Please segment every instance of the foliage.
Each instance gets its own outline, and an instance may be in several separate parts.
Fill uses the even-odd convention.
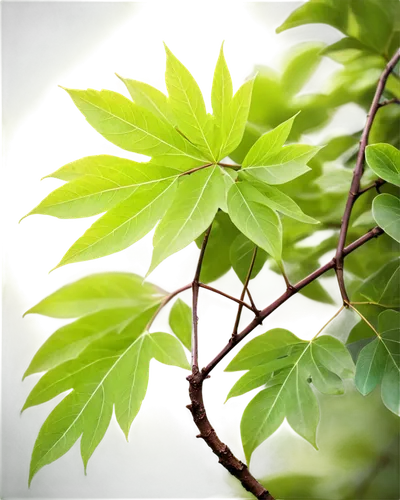
[[[166,48],[166,95],[147,84],[119,76],[132,99],[112,91],[65,89],[90,125],[106,139],[125,150],[146,155],[148,160],[142,163],[110,155],[88,156],[63,166],[48,176],[66,181],[29,213],[65,218],[100,216],[70,248],[56,267],[103,257],[127,248],[155,228],[150,273],[167,258],[195,241],[201,249],[197,272],[191,284],[170,294],[130,273],[111,273],[89,276],[56,291],[27,312],[75,320],[56,331],[37,352],[24,376],[45,372],[28,397],[24,410],[69,391],[48,417],[40,431],[32,454],[30,482],[39,469],[64,455],[80,437],[84,467],[107,430],[113,411],[126,437],[145,397],[151,359],[189,370],[184,348],[196,352],[197,340],[197,288],[213,282],[232,269],[244,286],[240,300],[211,288],[240,303],[234,332],[224,351],[201,372],[192,364],[191,387],[197,389],[214,366],[259,323],[297,291],[315,302],[335,303],[332,297],[313,276],[325,254],[333,254],[343,230],[345,243],[363,240],[351,255],[346,255],[344,279],[350,298],[334,317],[327,334],[318,333],[308,342],[281,328],[268,331],[244,344],[225,370],[246,371],[230,390],[227,400],[260,388],[244,411],[240,429],[247,462],[256,448],[280,427],[285,418],[293,430],[316,448],[321,395],[338,396],[345,393],[344,378],[366,396],[379,385],[383,403],[390,412],[400,416],[399,309],[399,204],[400,168],[399,137],[395,132],[400,114],[400,81],[397,70],[391,71],[371,126],[360,190],[349,194],[358,200],[350,209],[348,229],[342,221],[363,132],[332,137],[321,145],[304,144],[304,135],[322,129],[341,105],[351,103],[369,109],[381,74],[398,45],[400,34],[396,21],[400,8],[397,1],[357,0],[311,0],[294,11],[277,31],[311,23],[324,23],[341,31],[345,37],[329,47],[317,42],[304,43],[290,51],[281,73],[263,67],[234,93],[222,46],[214,73],[211,96],[213,114],[207,112],[202,93],[188,69]],[[285,279],[287,292],[264,310],[258,311],[249,292],[249,284],[266,264]],[[318,94],[302,92],[325,56],[341,64],[330,84]],[[193,310],[178,298],[170,311],[169,324],[174,334],[150,331],[153,320],[161,309],[182,290],[193,289]],[[252,323],[238,334],[241,312],[244,305],[255,314]],[[336,268],[340,284],[338,258],[319,275]],[[203,420],[206,412],[195,397],[192,408],[197,405]],[[213,447],[211,433],[203,438]]]

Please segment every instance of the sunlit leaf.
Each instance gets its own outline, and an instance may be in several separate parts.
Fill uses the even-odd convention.
[[[366,159],[369,166],[375,173],[376,175],[390,183],[400,186],[400,151],[389,144],[374,144],[366,147]]]
[[[400,199],[395,196],[388,194],[379,194],[374,200],[372,210],[373,216],[376,222],[387,234],[400,243]]]

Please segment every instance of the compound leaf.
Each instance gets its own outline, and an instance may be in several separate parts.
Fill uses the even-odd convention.
[[[366,159],[369,166],[374,172],[378,176],[386,181],[400,187],[400,150],[389,144],[373,144],[366,147]]]
[[[400,199],[395,196],[384,193],[386,194],[381,194],[376,197],[373,202],[372,213],[376,222],[387,234],[400,243]]]

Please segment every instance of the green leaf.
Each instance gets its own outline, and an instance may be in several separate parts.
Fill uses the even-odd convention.
[[[218,159],[223,158],[228,155],[238,147],[242,139],[248,117],[254,81],[254,78],[247,81],[241,86],[232,99],[229,111],[229,123],[226,129],[220,151],[221,151]]]
[[[284,146],[278,153],[273,153],[264,158],[260,164],[256,165],[251,165],[245,168],[240,174],[250,174],[260,180],[273,185],[286,183],[302,175],[311,170],[306,164],[322,148],[299,144]]]
[[[167,96],[157,89],[146,83],[135,80],[124,78],[118,75],[117,75],[126,86],[134,102],[138,105],[149,110],[160,119],[174,126],[176,125],[176,121],[172,111],[168,103]]]
[[[201,91],[192,75],[185,67],[172,53],[166,45],[167,62],[165,78],[169,96],[169,103],[173,111],[178,128],[189,140],[197,145],[204,153],[207,160],[215,161],[211,143],[212,123],[207,115],[204,100]]]
[[[311,217],[307,216],[292,199],[277,188],[258,181],[250,177],[248,179],[252,186],[245,182],[243,187],[249,194],[249,198],[255,201],[265,205],[272,209],[282,213],[298,221],[310,224],[318,224],[319,222]],[[252,190],[254,198],[251,198],[250,190],[249,187],[255,186],[257,193]]]
[[[294,121],[299,113],[296,114],[288,120],[282,123],[277,127],[261,136],[250,149],[243,161],[242,167],[247,168],[252,166],[263,165],[271,154],[280,152],[281,149],[285,143],[290,133]]]
[[[164,364],[175,366],[185,369],[190,370],[190,366],[188,362],[181,344],[175,337],[169,334],[161,332],[152,333],[147,335],[147,340],[150,340],[152,354],[156,360]]]
[[[249,370],[259,365],[265,364],[281,356],[281,353],[285,353],[289,347],[303,342],[288,330],[276,328],[254,338],[245,345],[228,365],[225,371],[232,371]]]
[[[385,311],[380,314],[379,318],[378,337],[362,349],[357,361],[355,381],[357,389],[364,395],[368,395],[380,382],[382,400],[386,407],[395,414],[400,416],[400,318],[400,313],[393,311]]]
[[[27,215],[38,214],[45,214],[68,219],[93,216],[108,210],[129,197],[134,193],[136,198],[141,191],[150,189],[163,181],[171,182],[177,179],[181,171],[166,167],[140,163],[109,156],[106,162],[97,162],[94,166],[91,161],[86,167],[86,175],[81,176],[60,187],[51,193],[35,208]],[[90,166],[94,167],[89,171]]]
[[[76,318],[87,314],[91,314],[104,309],[108,310],[122,308],[142,310],[159,302],[165,293],[152,284],[144,282],[142,277],[129,273],[115,273],[107,272],[88,276],[61,288],[38,303],[24,314],[39,314],[55,318]]]
[[[180,299],[178,299],[173,306],[170,312],[169,319],[169,324],[173,332],[188,350],[192,349],[191,348],[192,316],[191,308],[184,302]]]
[[[282,228],[280,220],[276,213],[266,206],[247,198],[246,192],[243,189],[242,183],[236,183],[230,189],[228,195],[228,211],[233,223],[237,226],[240,231],[257,245],[263,249],[277,261],[281,261],[282,247]]]
[[[154,248],[152,260],[149,272],[153,271],[161,262],[169,256],[184,248],[193,241],[204,231],[209,227],[224,197],[224,184],[219,167],[215,166],[200,170],[187,176],[182,177],[176,196],[171,206],[156,229],[153,241]]]
[[[322,392],[330,394],[343,394],[343,384],[341,379],[353,376],[353,365],[350,354],[342,343],[333,337],[323,336],[306,343],[286,330],[274,329],[249,342],[232,361],[226,370],[250,370],[233,387],[228,397],[239,395],[266,383],[270,386],[260,392],[249,404],[244,412],[241,423],[241,432],[243,445],[247,461],[249,462],[253,451],[265,440],[278,429],[285,417],[293,430],[316,447],[316,431],[319,420],[319,407],[318,402],[309,384],[311,383]]]
[[[152,184],[145,189],[141,189],[138,193],[134,192],[131,196],[110,210],[96,221],[70,248],[56,267],[57,268],[67,264],[99,258],[123,250],[138,241],[148,233],[164,215],[174,198],[177,188],[177,176],[169,180],[165,180]]]
[[[243,234],[239,234],[232,243],[230,248],[229,255],[230,262],[235,272],[244,285],[251,262],[255,245]],[[254,279],[262,269],[267,259],[267,253],[259,247],[251,275],[250,279]]]
[[[151,112],[135,104],[120,94],[106,90],[98,91],[90,89],[85,91],[79,90],[65,89],[69,94],[78,108],[84,115],[89,123],[93,127],[109,141],[126,150],[151,156],[165,155],[189,157],[203,163],[205,159],[203,154],[186,140],[170,125],[160,120]]]
[[[369,166],[374,172],[378,176],[386,181],[400,187],[400,150],[389,144],[375,144],[366,147],[366,159]]]
[[[376,222],[387,234],[400,243],[400,199],[390,194],[379,194],[374,200],[372,210],[373,216]]]
[[[222,43],[214,74],[211,97],[213,112],[215,119],[215,128],[219,138],[220,148],[227,135],[227,131],[230,124],[230,108],[232,100],[233,90],[231,77],[225,59],[223,51],[223,45]],[[221,151],[219,150],[216,157],[220,156]]]
[[[395,308],[400,306],[400,263],[399,259],[395,259],[388,263],[371,276],[368,277],[360,286],[354,294],[354,301],[368,301],[378,306],[389,308]]]

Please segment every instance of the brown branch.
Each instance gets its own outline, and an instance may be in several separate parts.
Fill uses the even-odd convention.
[[[240,298],[242,302],[244,298],[246,294],[246,293],[253,269],[255,262],[257,254],[257,247],[256,245],[253,251],[251,262],[246,276],[243,288]],[[233,330],[232,337],[236,337],[238,329],[240,321],[243,305],[239,304]]]
[[[224,168],[229,168],[234,170],[237,171],[241,169],[241,166],[236,164],[235,165],[231,164],[228,164],[219,162],[218,165]]]
[[[252,308],[256,315],[260,314],[259,313],[259,311],[256,306],[252,296],[249,289],[247,287],[246,291],[251,304]]]
[[[235,457],[227,445],[221,442],[208,419],[204,405],[202,392],[203,382],[204,379],[201,373],[193,374],[188,377],[189,385],[189,394],[191,402],[187,407],[192,413],[193,419],[200,432],[197,438],[202,438],[211,449],[219,458],[219,463],[225,467],[230,473],[239,480],[244,488],[255,496],[259,500],[274,500],[267,490],[256,480],[250,472],[247,466]]]
[[[356,196],[359,196],[367,192],[372,189],[376,189],[379,193],[379,188],[386,183],[386,181],[382,179],[378,179],[372,183],[364,188],[358,191],[358,195]]]
[[[260,312],[260,314],[251,321],[238,335],[231,339],[221,351],[201,372],[204,380],[219,362],[244,338],[258,326],[262,323],[262,321],[291,297],[297,293],[302,289],[330,270],[335,268],[336,261],[334,257],[326,264],[315,271],[299,282],[288,289],[276,300]],[[383,229],[376,227],[371,230],[348,246],[344,248],[343,255],[346,256],[370,240],[384,233]]]
[[[203,259],[211,230],[212,224],[211,224],[205,233],[194,278],[192,284],[192,319],[193,323],[192,336],[192,344],[191,357],[192,373],[194,374],[198,372],[198,322],[197,307],[198,303],[199,281]]]
[[[240,299],[238,299],[224,292],[201,282],[199,282],[199,286],[202,288],[206,289],[220,295],[233,301],[245,307],[254,312],[253,307],[248,304],[244,301]]]
[[[387,79],[397,63],[400,59],[400,50],[398,50],[389,62],[383,72],[379,80],[375,94],[367,117],[367,121],[361,137],[360,146],[353,175],[352,181],[342,221],[336,255],[336,262],[335,269],[342,298],[344,303],[348,303],[349,299],[344,282],[344,272],[343,268],[344,260],[344,250],[352,209],[355,202],[359,195],[360,183],[364,168],[364,163],[365,151],[368,141],[369,134],[375,117],[379,107],[379,103],[385,87]]]
[[[391,104],[400,104],[400,100],[396,98],[391,98],[393,99],[385,100],[379,103],[378,107],[380,108]]]

